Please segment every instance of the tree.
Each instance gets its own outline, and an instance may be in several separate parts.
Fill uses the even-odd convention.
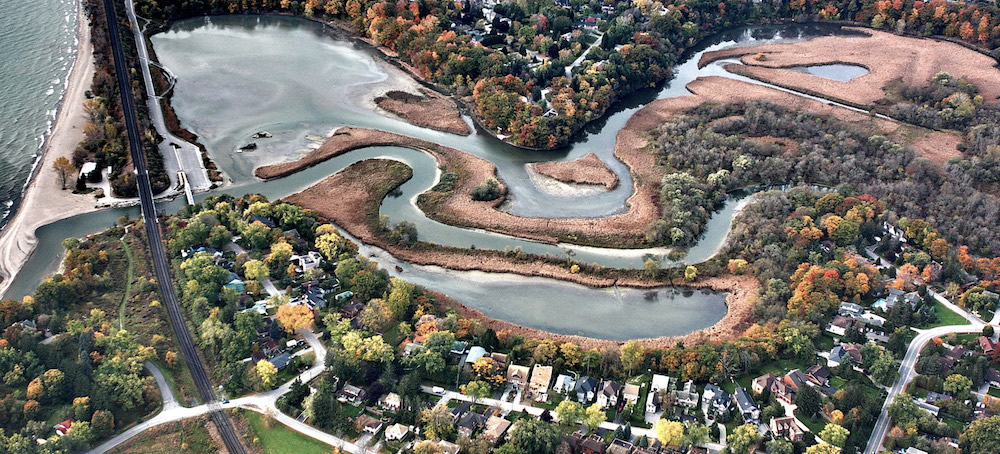
[[[380,332],[384,330],[392,320],[393,312],[382,299],[377,298],[371,300],[362,310],[358,316],[360,324],[372,332]]]
[[[294,332],[300,329],[312,329],[314,316],[311,310],[306,305],[297,305],[285,304],[278,307],[277,318],[282,327],[288,331]]]
[[[734,429],[732,433],[727,436],[726,440],[734,454],[750,454],[761,440],[761,436],[758,432],[756,426],[752,424],[745,424]]]
[[[671,421],[664,419],[660,419],[656,421],[655,429],[656,437],[663,445],[675,448],[680,448],[684,438],[684,426],[681,422],[675,421]]]
[[[688,282],[694,282],[697,278],[698,271],[696,267],[692,265],[688,265],[685,269],[684,274],[684,279]]]
[[[635,340],[628,340],[621,348],[620,352],[622,364],[630,374],[641,365],[645,354],[645,348]]]
[[[244,274],[246,278],[260,281],[269,277],[269,269],[261,260],[249,260],[244,265]]]
[[[108,411],[96,410],[91,419],[91,426],[98,436],[105,437],[111,434],[114,429],[114,417],[112,413]]]
[[[53,163],[52,167],[56,172],[60,179],[62,189],[67,189],[67,183],[76,170],[75,166],[64,156],[59,156]]]
[[[419,417],[420,422],[423,426],[425,437],[431,439],[443,439],[453,432],[455,429],[449,409],[444,405],[436,405],[435,407],[422,411]]]
[[[591,432],[595,430],[600,426],[600,424],[606,420],[606,414],[599,404],[594,403],[587,408],[583,417],[583,422]]]
[[[841,450],[837,447],[827,443],[821,443],[808,447],[805,452],[807,454],[841,454]]]
[[[780,439],[774,439],[766,443],[766,450],[767,454],[794,454],[794,445],[786,440]]]
[[[583,406],[578,402],[567,399],[559,403],[555,409],[556,414],[560,424],[568,426],[575,424],[583,418],[584,412]]]
[[[260,380],[261,384],[264,389],[270,389],[275,385],[278,369],[269,361],[265,360],[261,360],[256,363],[255,370],[257,375]]]
[[[480,381],[473,381],[461,386],[460,388],[463,394],[467,395],[473,399],[473,403],[478,404],[481,399],[488,397],[492,394],[492,386],[488,383],[484,381]]]
[[[516,451],[525,454],[554,454],[556,450],[563,438],[563,432],[555,425],[534,419],[522,420],[516,423],[511,432],[509,444],[519,449]]]
[[[849,430],[837,424],[830,423],[826,425],[819,435],[819,438],[828,443],[838,447],[843,448],[850,434]]]
[[[1000,416],[990,416],[973,422],[965,432],[961,434],[959,441],[960,447],[963,454],[992,454],[996,452],[996,447],[1000,445]]]
[[[944,390],[948,392],[960,400],[964,400],[968,398],[970,394],[970,390],[973,384],[971,380],[963,375],[954,373],[946,377],[943,386]]]
[[[688,425],[685,429],[685,433],[684,442],[686,445],[699,446],[709,441],[710,428],[703,424],[695,422]]]
[[[818,413],[822,404],[821,397],[817,391],[812,386],[802,386],[796,394],[795,403],[805,416],[812,417]]]

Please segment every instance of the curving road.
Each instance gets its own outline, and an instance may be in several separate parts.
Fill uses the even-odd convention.
[[[988,323],[962,309],[937,292],[927,289],[936,300],[969,321],[969,324],[944,326],[924,330],[913,329],[919,333],[910,343],[898,370],[899,376],[889,389],[871,436],[863,454],[878,454],[882,449],[883,443],[891,424],[891,419],[888,414],[888,409],[896,397],[905,390],[908,384],[918,375],[914,368],[922,350],[932,339],[954,333],[978,333],[988,324],[996,325],[1000,320],[1000,310],[996,313],[993,319]],[[877,259],[879,264],[888,263],[879,257],[869,248],[868,253],[870,257]]]

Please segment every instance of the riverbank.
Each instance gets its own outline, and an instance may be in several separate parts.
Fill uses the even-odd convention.
[[[966,79],[978,87],[986,102],[996,102],[1000,97],[1000,72],[993,58],[953,42],[902,36],[876,30],[847,27],[869,35],[854,37],[823,37],[797,42],[725,49],[704,54],[699,62],[699,68],[719,59],[739,57],[743,65],[736,73],[806,93],[811,93],[864,108],[869,108],[885,97],[885,87],[895,80],[901,80],[908,86],[926,86],[934,75],[941,71]],[[861,66],[870,72],[845,82],[820,77],[789,69],[793,67],[829,65],[842,64]]]
[[[52,167],[54,161],[61,156],[71,160],[76,145],[84,138],[83,129],[88,122],[83,105],[94,76],[93,51],[88,20],[80,4],[77,14],[77,54],[69,74],[67,86],[51,134],[46,138],[42,154],[15,216],[5,227],[0,237],[0,295],[5,292],[37,244],[36,229],[52,222],[96,210],[96,200],[90,195],[73,194],[70,190],[63,190],[59,175]],[[69,183],[71,188],[75,182],[75,174]]]
[[[380,109],[392,115],[400,118],[414,125],[444,132],[460,135],[468,135],[472,132],[461,116],[456,105],[448,99],[426,89],[421,89],[419,95],[403,91],[393,90],[387,91],[382,95],[375,98],[374,103]]]
[[[576,160],[562,162],[556,161],[533,163],[528,165],[534,170],[540,174],[564,183],[572,184],[595,185],[603,186],[609,190],[616,188],[619,181],[617,175],[609,169],[605,163],[594,153],[590,153]]]
[[[727,293],[726,304],[728,309],[726,315],[712,327],[682,336],[663,337],[644,339],[642,343],[650,347],[667,347],[681,341],[688,342],[707,339],[720,340],[739,336],[752,322],[752,305],[760,287],[753,277],[728,275],[703,278],[693,284],[668,278],[661,273],[655,278],[640,270],[610,269],[583,264],[575,269],[567,262],[523,254],[452,248],[426,243],[419,243],[411,248],[402,247],[388,240],[378,217],[378,209],[384,196],[411,178],[412,171],[406,164],[388,159],[370,159],[355,163],[311,187],[283,200],[314,210],[362,242],[384,250],[399,260],[418,265],[439,266],[450,270],[506,273],[549,278],[595,287],[619,286],[640,289],[650,289],[671,286],[707,289]],[[460,310],[463,316],[477,319],[498,331],[505,330],[530,337],[575,342],[587,348],[616,345],[622,342],[548,332],[489,317],[477,310],[440,295],[443,302]]]

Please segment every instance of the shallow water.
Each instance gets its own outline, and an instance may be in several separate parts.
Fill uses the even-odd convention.
[[[237,195],[260,192],[273,200],[298,191],[360,159],[389,156],[414,166],[414,178],[402,187],[403,196],[386,200],[381,211],[396,220],[416,222],[421,239],[445,244],[502,250],[515,247],[532,252],[627,268],[642,266],[644,252],[543,244],[500,235],[442,225],[428,219],[412,205],[411,198],[435,182],[434,160],[422,152],[396,147],[375,147],[357,150],[294,175],[265,183],[252,178],[252,169],[260,163],[294,157],[317,145],[312,136],[322,137],[341,125],[373,127],[425,139],[470,152],[496,163],[501,178],[512,190],[512,200],[504,207],[517,215],[552,217],[601,216],[621,211],[633,185],[626,168],[612,156],[616,133],[636,110],[653,99],[688,94],[684,85],[702,75],[729,75],[718,65],[696,68],[701,51],[840,33],[836,27],[795,25],[738,29],[713,37],[677,67],[675,80],[663,87],[637,93],[620,102],[604,119],[591,123],[570,148],[549,152],[530,152],[511,147],[482,132],[465,137],[423,129],[373,112],[361,101],[375,93],[387,75],[367,51],[328,37],[321,25],[293,18],[234,16],[190,19],[152,38],[159,59],[179,78],[173,103],[184,125],[199,135],[217,162],[235,181],[225,192]],[[361,248],[392,273],[450,296],[493,317],[553,332],[619,340],[628,338],[686,334],[713,325],[725,315],[724,295],[712,292],[678,293],[674,290],[594,289],[549,279],[476,272],[459,272],[404,263],[373,247]],[[523,166],[529,162],[576,159],[592,151],[619,175],[621,183],[616,190],[581,196],[557,196],[535,186]],[[24,295],[58,267],[61,238],[85,235],[111,225],[119,215],[136,215],[137,209],[104,211],[76,217],[39,229],[40,246],[13,283],[7,297]],[[690,250],[684,262],[697,262],[709,258],[724,241],[736,213],[749,199],[735,196],[712,218],[702,239]],[[236,149],[252,140],[249,136],[262,129],[274,134],[274,138],[258,140],[259,151],[237,154]],[[162,211],[174,212],[182,205],[179,201],[159,204]]]
[[[825,65],[799,66],[787,68],[795,71],[842,82],[848,82],[853,79],[869,73],[868,69],[858,65],[840,64],[827,64]]]

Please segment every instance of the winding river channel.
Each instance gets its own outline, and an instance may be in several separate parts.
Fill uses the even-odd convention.
[[[570,148],[549,152],[531,152],[512,147],[481,131],[467,137],[429,130],[378,114],[369,100],[390,85],[404,83],[368,50],[334,38],[324,26],[309,21],[285,17],[230,16],[188,19],[151,38],[159,61],[177,77],[172,103],[184,126],[196,133],[233,182],[220,191],[236,195],[259,192],[274,200],[299,191],[359,160],[382,156],[406,162],[414,169],[414,177],[400,188],[401,195],[387,197],[380,211],[394,221],[407,220],[416,223],[421,240],[452,246],[499,250],[519,248],[526,252],[574,259],[611,267],[640,268],[648,255],[659,257],[665,265],[701,262],[711,257],[723,244],[736,214],[753,196],[733,195],[711,219],[701,240],[677,263],[665,259],[665,248],[625,250],[546,244],[483,231],[448,226],[427,218],[414,204],[415,197],[436,183],[438,172],[434,159],[422,152],[398,147],[372,147],[348,153],[288,177],[265,182],[253,178],[253,169],[259,165],[297,158],[341,125],[375,128],[428,140],[476,154],[495,163],[512,196],[502,208],[516,215],[554,217],[599,217],[621,212],[632,189],[631,174],[613,155],[615,137],[630,116],[651,100],[688,94],[685,85],[698,77],[714,75],[748,80],[724,71],[721,61],[699,69],[696,65],[703,52],[734,46],[852,34],[833,26],[791,25],[740,28],[714,36],[686,56],[669,84],[633,95],[619,103],[605,118],[591,124]],[[615,340],[686,334],[713,325],[725,315],[724,294],[704,291],[613,289],[595,289],[550,279],[477,272],[460,272],[400,262],[381,250],[363,246],[361,251],[404,279],[440,292],[496,318],[552,332]],[[119,216],[138,216],[138,208],[104,210],[60,221],[37,230],[40,244],[4,296],[17,297],[29,293],[43,278],[58,270],[63,237],[81,237],[112,225]],[[594,152],[620,177],[619,187],[609,191],[581,191],[571,187],[553,193],[552,184],[539,185],[525,165],[532,162],[573,160]],[[161,202],[159,209],[169,213],[179,209],[181,201]],[[240,154],[239,147],[255,140],[258,150]],[[252,139],[256,131],[268,131],[272,138]]]

